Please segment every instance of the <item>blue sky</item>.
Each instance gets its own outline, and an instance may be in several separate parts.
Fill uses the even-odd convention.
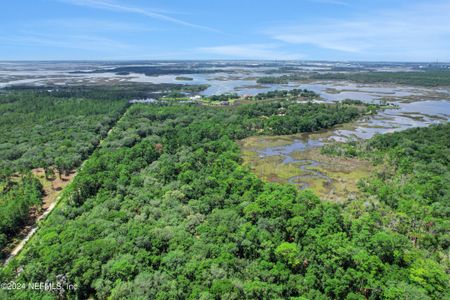
[[[450,0],[389,0],[363,1],[341,0],[299,0],[283,1],[229,0],[225,1],[211,0],[175,0],[155,1],[133,0],[17,0],[1,2],[0,7],[0,60],[81,60],[196,59],[265,59],[399,61],[450,61]]]

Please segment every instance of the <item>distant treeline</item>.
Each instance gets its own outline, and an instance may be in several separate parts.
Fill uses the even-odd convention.
[[[302,75],[298,74],[294,75],[290,75],[274,76],[270,76],[262,77],[258,78],[256,82],[260,84],[286,84],[292,81],[307,79],[307,76],[303,74]]]
[[[174,92],[187,93],[195,93],[200,92],[208,88],[208,85],[169,84],[169,83],[156,84],[150,83],[119,83],[121,84],[95,85],[59,86],[52,85],[50,86],[13,86],[7,87],[3,90],[10,91],[31,91],[39,95],[68,98],[83,98],[111,100],[124,100],[150,98],[158,98],[168,93]]]
[[[99,69],[91,71],[77,71],[71,72],[75,74],[104,73],[114,73],[118,75],[127,75],[133,73],[143,74],[147,76],[169,75],[192,74],[199,74],[203,73],[205,74],[212,73],[225,72],[229,72],[229,70],[225,70],[208,68],[209,69],[193,67],[195,68],[182,68],[178,66],[172,68],[167,66],[162,67],[158,66],[126,66],[122,67],[118,67],[110,69]]]
[[[240,98],[238,97],[240,96],[235,93],[231,93],[229,94],[213,95],[207,98],[211,101],[228,101],[230,100]]]
[[[257,82],[263,84],[286,84],[293,81],[308,80],[334,80],[351,81],[361,83],[385,83],[432,87],[439,86],[450,86],[450,70],[444,69],[428,69],[425,71],[397,72],[364,72],[342,73],[313,73],[297,74],[278,76],[268,76],[257,79]]]
[[[450,86],[450,70],[428,70],[430,71],[416,72],[374,72],[352,73],[332,73],[316,74],[311,76],[311,79],[326,80],[346,80],[361,83],[388,83],[409,85],[418,86]]]
[[[318,98],[319,96],[320,95],[312,91],[305,89],[293,89],[291,90],[279,90],[271,91],[264,93],[258,93],[255,97],[254,95],[254,99],[259,100],[269,99],[280,98],[301,98],[310,99]]]

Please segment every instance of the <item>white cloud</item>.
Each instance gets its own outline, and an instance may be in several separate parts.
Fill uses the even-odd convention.
[[[277,45],[267,44],[236,44],[234,45],[226,45],[218,46],[202,47],[195,49],[199,52],[211,54],[216,55],[220,55],[228,58],[247,59],[257,59],[280,60],[289,60],[300,59],[304,56],[296,53],[287,53],[279,50]]]
[[[9,36],[0,36],[0,40],[2,44],[7,45],[5,44],[24,46],[28,47],[31,46],[64,48],[95,51],[115,51],[119,50],[121,51],[132,48],[128,45],[111,39],[101,37],[81,35],[58,36],[29,33],[28,34]]]
[[[37,24],[33,24],[33,26],[43,26],[59,30],[59,29],[80,31],[79,30],[91,32],[102,32],[106,31],[119,32],[143,32],[154,31],[155,29],[142,24],[136,24],[121,22],[105,20],[100,20],[85,18],[69,18],[65,19],[52,19],[41,21]]]
[[[412,6],[394,11],[372,12],[350,19],[337,19],[317,20],[313,23],[303,23],[273,28],[264,31],[268,36],[276,40],[291,44],[310,45],[321,48],[375,59],[385,57],[389,59],[416,60],[424,59],[428,60],[437,58],[450,59],[450,54],[448,50],[450,43],[450,1],[444,1],[436,3]]]
[[[368,47],[369,46],[365,40],[367,33],[363,30],[354,30],[357,28],[361,29],[367,24],[340,22],[330,22],[329,24],[297,26],[278,28],[267,32],[274,39],[293,44],[308,44],[317,46],[321,48],[347,52],[358,52]]]
[[[107,0],[58,0],[63,2],[68,3],[75,5],[107,10],[128,13],[137,14],[152,18],[177,24],[190,27],[204,30],[213,31],[217,32],[217,30],[209,27],[195,24],[178,19],[170,16],[157,10],[147,9],[149,8],[143,8],[125,5]]]

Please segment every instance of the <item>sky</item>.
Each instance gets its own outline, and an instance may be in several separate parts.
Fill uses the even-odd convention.
[[[292,0],[288,1],[248,0],[167,0],[163,1],[125,0],[6,0],[0,2],[0,60],[147,60],[186,59],[304,60],[385,61],[450,61],[450,0],[358,0]]]

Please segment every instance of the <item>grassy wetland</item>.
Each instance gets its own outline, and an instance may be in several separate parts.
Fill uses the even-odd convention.
[[[358,180],[368,177],[374,168],[371,163],[365,160],[355,158],[335,157],[331,157],[320,153],[320,148],[312,148],[290,152],[289,155],[262,155],[254,146],[260,138],[258,137],[250,137],[239,142],[242,154],[243,164],[251,169],[253,173],[267,181],[273,182],[294,184],[301,189],[310,189],[319,195],[322,199],[337,202],[342,202],[348,199],[354,199],[358,193]],[[281,147],[292,144],[296,137],[281,137],[270,142],[267,138],[264,141],[264,147]]]

